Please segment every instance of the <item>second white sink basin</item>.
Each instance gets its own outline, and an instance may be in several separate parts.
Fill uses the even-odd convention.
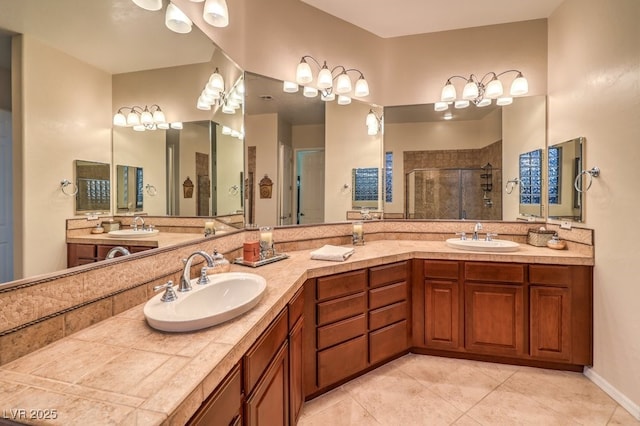
[[[511,252],[519,250],[519,244],[515,242],[507,240],[501,240],[495,239],[490,241],[480,240],[470,240],[472,239],[463,240],[456,238],[451,238],[446,240],[446,244],[450,247],[465,250],[489,252]]]
[[[160,232],[156,229],[150,230],[145,230],[123,229],[125,230],[116,230],[108,232],[107,235],[114,238],[144,238],[156,235]]]
[[[208,276],[212,282],[203,285],[197,284],[197,279],[192,280],[192,290],[188,292],[178,292],[176,287],[178,299],[171,302],[161,302],[162,294],[156,295],[144,305],[144,314],[150,326],[159,330],[173,332],[179,332],[192,331],[213,326],[232,319],[248,311],[257,305],[266,290],[266,280],[257,274],[238,272],[228,272]]]

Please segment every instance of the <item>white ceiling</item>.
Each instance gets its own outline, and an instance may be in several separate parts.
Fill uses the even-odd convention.
[[[451,30],[544,18],[548,18],[563,0],[301,0],[301,1],[379,36],[385,38]]]

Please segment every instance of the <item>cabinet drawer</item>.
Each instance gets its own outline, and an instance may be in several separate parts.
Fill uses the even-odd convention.
[[[369,319],[369,330],[375,330],[407,318],[407,301],[403,301],[371,311],[370,310]]]
[[[363,291],[366,287],[367,283],[367,271],[364,270],[340,274],[322,278],[318,278],[317,283],[316,296],[318,301],[339,297]]]
[[[87,244],[77,244],[75,247],[77,258],[90,259],[95,259],[96,255],[95,245]]]
[[[317,304],[317,325],[319,326],[323,325],[344,319],[366,312],[366,298],[364,292]]]
[[[244,357],[245,393],[249,394],[266,369],[272,359],[288,335],[287,309],[285,308],[249,350]]]
[[[341,343],[362,335],[367,332],[365,315],[361,313],[361,315],[318,328],[317,335],[317,345],[319,350],[327,348],[336,344]]]
[[[190,426],[228,426],[241,417],[242,407],[241,378],[239,365],[236,365],[232,371],[223,381],[213,393],[209,396],[187,424]]]
[[[374,289],[369,291],[369,308],[374,309],[394,303],[407,299],[407,283],[405,282],[398,283]]]
[[[363,370],[367,367],[367,340],[366,336],[362,336],[349,341],[317,353],[317,383],[320,388],[330,385],[346,378]]]
[[[291,330],[294,326],[297,321],[301,316],[303,312],[304,306],[303,288],[301,288],[293,297],[288,306],[289,308],[289,330]]]
[[[369,339],[370,361],[372,364],[398,354],[404,351],[408,348],[407,326],[407,321],[404,320],[371,333],[370,332]]]
[[[407,280],[408,272],[407,274],[408,267],[407,269],[408,262],[401,262],[383,266],[370,268],[370,287],[376,287],[388,284]]]
[[[531,284],[569,285],[571,282],[571,271],[570,266],[542,265],[529,265],[529,280]]]
[[[525,274],[525,265],[521,264],[495,263],[467,262],[465,265],[465,280],[473,280],[495,282],[504,282],[523,283]]]
[[[459,263],[451,261],[440,261],[424,260],[424,278],[433,278],[458,279],[459,271]]]

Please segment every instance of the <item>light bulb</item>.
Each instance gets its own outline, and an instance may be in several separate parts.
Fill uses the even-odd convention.
[[[216,27],[224,27],[228,26],[229,22],[229,16],[227,4],[225,0],[206,0],[203,11],[203,19],[209,24]]]
[[[352,89],[352,85],[351,80],[348,75],[344,71],[343,73],[339,75],[337,80],[336,87],[336,92],[339,94],[344,94],[349,93]]]
[[[200,110],[211,110],[211,105],[206,99],[201,96],[200,96],[197,101],[196,107]]]
[[[479,101],[476,105],[478,107],[484,107],[490,105],[492,101],[488,98],[483,98],[483,99]]]
[[[157,110],[153,112],[153,121],[156,123],[163,123],[166,121],[164,113],[158,108]]]
[[[470,103],[469,100],[456,100],[454,103],[454,107],[458,109],[460,109],[468,107]]]
[[[223,78],[219,72],[218,68],[217,67],[212,75],[211,75],[208,83],[212,89],[219,91],[224,91],[224,86],[225,86]]]
[[[373,126],[377,126],[378,122],[378,120],[375,114],[371,109],[370,111],[366,117],[366,123],[367,127]]]
[[[126,117],[120,112],[119,112],[115,114],[113,118],[113,125],[123,127],[127,125]]]
[[[178,130],[183,129],[183,123],[181,122],[171,122],[170,125],[171,129],[176,129]]]
[[[303,94],[305,97],[312,98],[317,96],[318,94],[318,90],[314,88],[309,86],[305,86],[303,89]]]
[[[340,105],[347,105],[351,103],[351,97],[344,95],[340,95],[339,94],[337,103]]]
[[[496,104],[500,106],[504,106],[509,105],[513,102],[513,98],[509,97],[503,97],[497,99]]]
[[[158,123],[156,128],[164,130],[171,128],[170,127],[169,123],[165,122],[163,123]]]
[[[294,93],[298,92],[299,88],[299,86],[297,83],[289,81],[284,81],[283,84],[283,91],[287,93]]]
[[[376,125],[372,126],[367,126],[367,131],[368,135],[373,136],[377,135],[378,131],[378,126]]]
[[[135,126],[140,124],[140,118],[138,114],[136,112],[132,111],[127,115],[127,125],[131,126]]]
[[[223,126],[221,131],[223,135],[231,135],[231,129],[227,126]]]
[[[363,75],[356,82],[354,94],[357,97],[364,97],[369,95],[369,87],[367,82]]]
[[[448,109],[448,103],[446,102],[436,102],[434,105],[434,110],[437,111],[444,111]]]
[[[140,123],[144,125],[148,125],[153,123],[153,117],[146,107],[145,106],[145,110],[142,113],[140,119]]]
[[[503,87],[501,81],[494,77],[494,79],[489,82],[486,87],[484,95],[486,99],[487,98],[494,99],[502,96],[503,92]]]
[[[327,67],[325,63],[320,71],[318,75],[317,84],[317,89],[326,89],[332,87],[333,83],[333,78],[331,72]]]
[[[299,64],[298,64],[296,72],[296,82],[300,85],[304,85],[309,83],[313,81],[313,76],[310,65],[303,58]]]
[[[517,77],[513,82],[511,86],[510,91],[511,96],[519,96],[528,93],[528,83],[526,79],[522,75],[520,72]]]
[[[478,87],[476,83],[470,80],[469,80],[463,89],[463,94],[462,96],[464,100],[471,100],[476,99],[479,95],[479,91]]]
[[[192,21],[176,6],[170,2],[167,7],[165,15],[165,23],[166,27],[173,31],[177,33],[184,34],[189,33],[192,29]]]
[[[457,95],[455,87],[452,83],[448,81],[446,85],[443,87],[441,95],[441,101],[444,102],[452,102],[456,100]]]

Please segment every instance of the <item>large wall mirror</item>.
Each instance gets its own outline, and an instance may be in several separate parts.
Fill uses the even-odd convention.
[[[584,213],[582,192],[577,190],[581,184],[577,177],[581,174],[583,167],[584,138],[580,137],[567,141],[551,145],[547,149],[548,197],[548,215],[549,219],[569,220],[582,223]]]

